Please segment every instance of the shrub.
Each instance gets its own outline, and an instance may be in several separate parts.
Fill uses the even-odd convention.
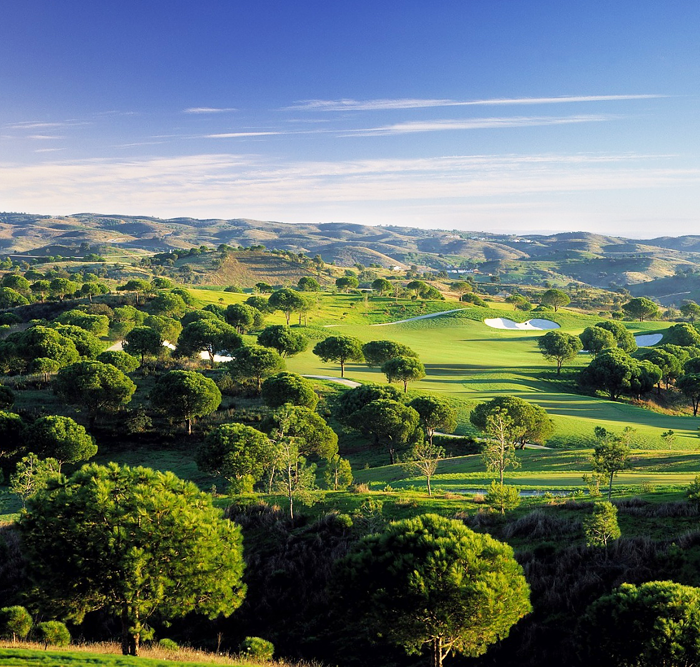
[[[271,660],[274,653],[274,645],[270,642],[259,637],[246,637],[240,646],[242,653],[248,657],[260,660]]]
[[[71,635],[64,623],[57,621],[48,621],[37,624],[37,632],[39,639],[47,648],[49,645],[63,647],[69,645],[71,640]]]
[[[696,476],[693,482],[689,486],[686,491],[686,496],[689,501],[696,502],[700,502],[700,476]]]
[[[24,638],[28,635],[32,625],[32,620],[31,616],[23,606],[13,606],[0,609],[0,636],[7,638],[12,638],[13,644],[17,637]]]
[[[159,640],[158,645],[162,648],[168,651],[178,651],[180,647],[174,640],[168,638],[164,638]]]

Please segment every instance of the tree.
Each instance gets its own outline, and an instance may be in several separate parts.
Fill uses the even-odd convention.
[[[0,308],[12,308],[18,306],[27,305],[29,302],[22,294],[8,287],[0,287]]]
[[[100,412],[116,410],[130,402],[132,396],[136,389],[136,385],[123,373],[114,366],[95,361],[86,361],[77,363],[62,369],[58,373],[53,383],[56,393],[64,400],[69,403],[86,409],[89,416],[89,427],[93,426],[96,418]]]
[[[73,341],[53,328],[41,326],[33,326],[19,334],[17,342],[17,351],[20,357],[28,361],[41,357],[56,360],[62,367],[78,361],[80,355]]]
[[[461,522],[430,513],[391,523],[381,532],[363,537],[337,565],[334,580],[338,605],[355,618],[360,618],[368,629],[415,655],[428,648],[432,667],[441,667],[445,658],[454,652],[473,657],[483,654],[491,644],[506,637],[514,623],[531,611],[528,584],[510,546],[497,541],[488,535],[475,533]]]
[[[1,284],[4,287],[10,288],[22,294],[28,295],[31,290],[30,282],[24,277],[18,274],[8,273],[3,276]]]
[[[60,474],[60,463],[54,458],[41,458],[32,452],[30,452],[17,463],[14,473],[10,477],[10,491],[20,497],[24,508],[28,499],[47,487],[49,480]]]
[[[341,378],[344,377],[345,364],[349,361],[362,362],[364,359],[362,351],[362,344],[360,340],[354,337],[342,336],[330,336],[324,340],[318,342],[313,349],[313,353],[325,362],[336,362],[340,364],[341,370]]]
[[[609,432],[605,429],[601,427],[595,427],[595,436],[597,441],[594,445],[594,449],[592,457],[592,463],[594,472],[605,476],[609,479],[608,500],[611,500],[613,480],[616,475],[627,467],[630,453],[630,447],[624,438]],[[626,435],[632,435],[629,430]]]
[[[367,404],[355,414],[357,426],[364,434],[373,436],[375,445],[384,444],[388,450],[390,463],[394,465],[397,448],[415,441],[420,434],[418,413],[412,408],[396,401],[388,399],[377,399]]]
[[[23,606],[13,606],[0,608],[0,635],[4,638],[11,638],[14,645],[18,637],[22,639],[26,638],[30,631],[33,623],[32,618],[28,611]]]
[[[180,318],[185,314],[187,306],[181,296],[168,292],[161,292],[157,297],[150,302],[149,309],[153,314],[169,317],[175,317]]]
[[[208,434],[197,452],[196,460],[199,468],[209,474],[222,476],[230,483],[230,489],[236,493],[251,492],[255,483],[259,482],[266,468],[273,462],[275,454],[272,443],[266,435],[254,428],[238,423],[220,425]]]
[[[668,429],[668,430],[661,433],[662,442],[668,445],[669,452],[671,450],[676,439],[676,433],[672,429]]]
[[[426,435],[431,445],[433,442],[433,438],[437,429],[450,433],[457,427],[457,412],[446,400],[430,395],[418,397],[412,400],[409,405],[418,412],[421,423],[426,431]]]
[[[226,322],[230,325],[234,327],[239,334],[245,333],[254,326],[256,318],[256,309],[249,305],[245,304],[232,304],[226,307],[225,316]]]
[[[460,295],[460,297],[467,293],[471,293],[474,289],[472,285],[468,281],[460,280],[454,282],[450,284],[450,289]]]
[[[0,410],[0,458],[12,455],[24,446],[26,430],[26,425],[23,419],[17,414],[11,412]]]
[[[50,282],[49,287],[51,295],[57,297],[61,300],[63,300],[65,296],[75,293],[78,287],[76,283],[64,278],[55,278]]]
[[[241,381],[254,380],[257,388],[257,393],[261,392],[263,380],[284,370],[285,362],[275,350],[258,345],[242,346],[237,350],[234,358],[226,364],[228,372],[234,380]]]
[[[541,296],[541,300],[542,305],[553,307],[556,313],[560,307],[564,307],[570,303],[570,298],[564,291],[557,289],[548,289]]]
[[[404,390],[405,394],[407,391],[407,382],[418,381],[425,377],[425,369],[422,363],[416,357],[399,356],[385,362],[381,367],[382,371],[386,376],[388,382],[398,381],[403,382]]]
[[[677,387],[691,402],[693,412],[693,416],[697,416],[700,405],[700,373],[692,373],[682,376],[677,382]]]
[[[163,339],[157,331],[149,327],[143,326],[139,326],[132,329],[126,335],[123,346],[125,351],[132,356],[140,355],[142,366],[146,355],[153,356],[157,356],[163,351]]]
[[[158,379],[150,395],[150,400],[153,407],[166,413],[170,418],[185,422],[188,434],[192,435],[192,423],[196,418],[205,416],[213,412],[219,407],[222,397],[220,392],[214,381],[195,371],[174,370],[167,373]]]
[[[45,416],[37,419],[28,429],[27,436],[29,448],[43,458],[55,458],[59,464],[59,472],[63,463],[75,463],[91,459],[97,452],[97,446],[93,438],[87,432],[83,426],[78,424],[72,418],[61,416]]]
[[[303,406],[311,409],[315,409],[319,399],[310,381],[294,373],[283,372],[267,378],[262,385],[262,397],[265,404],[272,408],[280,407],[286,403]]]
[[[664,333],[664,342],[666,347],[668,344],[685,347],[696,347],[700,346],[700,334],[693,324],[685,323],[681,323],[669,327]]]
[[[386,362],[399,356],[410,357],[418,357],[417,353],[404,344],[388,340],[375,340],[362,345],[362,350],[365,361],[369,367],[379,366],[380,367]]]
[[[594,326],[585,328],[579,337],[584,350],[595,356],[604,350],[609,348],[613,348],[617,346],[616,338],[612,332],[599,326]]]
[[[359,280],[354,276],[344,276],[336,279],[335,283],[337,288],[341,290],[346,292],[351,289],[355,289],[359,287]]]
[[[611,400],[615,401],[621,395],[632,390],[634,378],[639,372],[639,363],[620,348],[613,348],[605,350],[592,360],[588,367],[582,369],[579,375],[579,382],[582,387],[594,390],[602,390],[606,392]]]
[[[700,305],[690,300],[681,306],[680,311],[684,317],[688,318],[693,323],[696,319],[700,318]]]
[[[197,320],[185,326],[178,340],[176,354],[191,357],[197,355],[204,351],[208,354],[212,368],[214,365],[216,355],[227,352],[232,353],[243,345],[243,341],[241,337],[232,326],[218,320]]]
[[[552,435],[554,428],[553,423],[544,409],[540,406],[513,396],[496,397],[489,401],[476,406],[470,415],[470,421],[479,430],[487,432],[489,427],[488,419],[490,415],[497,414],[502,411],[512,422],[512,426],[509,431],[513,437],[513,443],[521,448],[528,442],[543,444]]]
[[[313,455],[329,460],[338,454],[338,436],[320,415],[310,408],[288,404],[284,404],[262,423],[262,427],[268,434],[283,433],[285,437],[294,439],[301,454],[306,456]]]
[[[337,454],[328,461],[324,471],[324,480],[328,488],[335,491],[344,490],[352,483],[353,478],[351,464]]]
[[[310,292],[317,292],[321,290],[321,286],[317,280],[312,277],[308,276],[304,276],[299,279],[297,286],[301,291]]]
[[[639,320],[640,322],[646,319],[653,319],[659,316],[659,309],[656,303],[645,297],[637,297],[639,298],[634,298],[622,305],[622,309],[628,316]]]
[[[11,407],[15,401],[15,397],[14,393],[10,388],[0,385],[0,410],[4,410]]]
[[[347,426],[355,428],[359,428],[359,422],[357,418],[357,414],[360,410],[371,402],[378,399],[389,399],[400,403],[402,399],[401,391],[390,385],[366,384],[355,387],[340,394],[333,409],[333,415],[338,421]]]
[[[700,589],[668,581],[652,581],[637,585],[625,583],[608,595],[604,595],[589,606],[579,623],[577,645],[581,647],[588,663],[608,667],[652,667],[686,665],[697,665],[700,661]]]
[[[436,473],[440,460],[445,459],[445,452],[443,448],[434,444],[432,440],[427,442],[423,441],[416,443],[410,453],[406,467],[410,472],[414,471],[426,478],[427,491],[429,496],[432,496],[431,479]]]
[[[665,350],[661,349],[652,349],[637,355],[643,359],[650,362],[661,370],[661,374],[658,385],[658,393],[660,394],[662,380],[666,385],[667,390],[672,382],[682,374],[682,365],[680,361],[677,357]]]
[[[212,506],[211,497],[199,491],[194,484],[180,480],[175,475],[139,467],[133,468],[112,463],[107,466],[85,465],[64,482],[55,481],[29,501],[27,513],[20,518],[19,527],[30,573],[40,595],[38,602],[48,611],[79,622],[90,611],[105,609],[121,619],[123,654],[138,655],[140,636],[146,633],[148,620],[155,614],[165,620],[196,612],[212,617],[230,615],[241,603],[246,588],[241,582],[244,565],[240,529]]]
[[[293,330],[289,326],[281,325],[272,325],[265,328],[258,336],[258,344],[275,349],[282,357],[286,357],[293,356],[305,350],[308,346],[308,338],[301,333]]]
[[[541,352],[546,359],[555,361],[557,365],[557,374],[560,374],[561,368],[564,362],[574,359],[583,346],[581,341],[578,337],[559,331],[549,331],[538,339],[538,346]]]
[[[499,483],[493,479],[487,491],[485,499],[486,503],[489,507],[499,511],[501,514],[505,514],[505,511],[514,509],[518,507],[520,503],[520,491],[516,486]]]
[[[621,534],[618,524],[617,517],[618,510],[610,501],[603,501],[594,503],[593,512],[583,520],[583,528],[587,546],[592,547],[602,547],[607,549],[608,542],[619,538]]]
[[[43,301],[46,294],[50,293],[50,281],[46,280],[39,280],[31,284],[30,288],[32,293],[38,295],[39,300]]]
[[[102,348],[102,343],[97,337],[80,327],[72,325],[62,325],[54,325],[59,334],[72,341],[76,349],[81,357],[87,359],[94,359]]]
[[[117,287],[118,291],[134,292],[136,296],[136,303],[139,303],[139,294],[147,294],[153,291],[153,287],[150,282],[140,279],[133,279],[121,286]],[[174,289],[171,293],[177,294]]]
[[[107,335],[109,328],[109,318],[105,315],[88,314],[79,310],[70,310],[61,314],[55,321],[61,324],[77,326],[98,337]]]
[[[515,444],[522,438],[525,428],[521,425],[516,424],[514,420],[504,408],[499,407],[489,412],[487,416],[484,431],[489,437],[483,444],[481,452],[482,459],[488,471],[497,472],[499,476],[500,487],[504,486],[504,473],[507,468],[516,468],[520,466],[515,451]]]
[[[629,354],[633,353],[637,348],[636,341],[633,333],[626,328],[622,323],[612,320],[607,320],[596,323],[595,326],[609,331],[614,335],[618,347]]]
[[[372,289],[382,295],[386,293],[391,293],[393,289],[392,283],[388,280],[384,278],[376,278],[372,283]]]
[[[283,288],[272,293],[267,302],[268,308],[274,311],[278,310],[283,312],[285,316],[287,326],[289,326],[290,318],[292,313],[299,311],[305,307],[306,301],[302,295],[295,291],[288,288]]]
[[[139,361],[135,358],[126,352],[118,350],[106,350],[98,355],[96,360],[102,363],[110,364],[126,374],[134,372],[139,366]]]
[[[49,646],[53,646],[64,647],[69,645],[71,640],[71,636],[69,631],[65,624],[59,621],[45,621],[37,624],[37,635],[40,641],[44,643],[45,649]]]

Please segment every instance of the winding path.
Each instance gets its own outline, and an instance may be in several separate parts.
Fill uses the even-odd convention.
[[[311,379],[315,379],[326,380],[339,384],[352,388],[358,387],[361,383],[347,379],[343,378],[337,378],[332,376],[316,375],[303,375],[303,377]]]
[[[398,321],[387,323],[374,324],[370,325],[375,327],[380,326],[386,326],[403,323],[411,322],[413,321],[436,317],[464,310],[468,310],[465,308],[458,308],[460,309],[455,309],[428,314],[414,317]]]

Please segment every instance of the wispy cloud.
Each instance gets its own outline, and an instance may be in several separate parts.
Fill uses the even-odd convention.
[[[33,140],[54,140],[63,139],[63,136],[55,135],[36,134],[34,135],[27,135],[26,138]]]
[[[194,107],[183,110],[183,113],[192,114],[210,114],[225,113],[237,111],[237,108],[224,108],[202,107]]]
[[[344,131],[340,136],[374,136],[404,134],[425,132],[505,128],[544,126],[608,121],[620,117],[611,115],[576,115],[560,117],[504,117],[478,118],[462,120],[453,119],[424,121],[413,121],[362,129]]]
[[[497,207],[539,196],[564,196],[568,202],[577,193],[600,193],[613,190],[645,193],[657,189],[697,188],[700,183],[700,168],[677,166],[675,157],[616,154],[442,156],[433,158],[290,162],[284,163],[254,155],[215,154],[161,158],[49,161],[36,164],[0,163],[0,198],[9,209],[42,211],[113,210],[135,214],[147,212],[160,216],[231,217],[247,216],[265,219],[320,219],[346,219],[369,222],[378,220],[373,209],[394,209],[387,219],[395,219],[395,209],[408,210],[412,205],[430,210],[436,203],[452,210],[457,217],[464,206],[490,203]]]
[[[605,95],[505,98],[482,99],[478,100],[430,99],[412,98],[360,100],[349,99],[331,100],[322,100],[318,99],[298,101],[285,109],[292,110],[341,111],[394,110],[442,107],[469,106],[516,105],[532,105],[574,103],[616,101],[638,100],[660,98],[667,96],[654,94],[622,95]]]
[[[213,139],[239,138],[246,137],[269,136],[276,135],[289,134],[284,132],[274,131],[248,131],[246,132],[236,132],[212,134],[204,135],[204,138]]]
[[[42,153],[57,152],[65,150],[65,148],[43,148],[39,149],[35,149],[34,152],[37,153]]]

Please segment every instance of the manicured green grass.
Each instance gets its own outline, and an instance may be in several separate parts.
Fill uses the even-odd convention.
[[[592,473],[591,449],[570,451],[528,449],[517,453],[519,467],[506,473],[507,481],[522,487],[547,489],[586,488],[581,476]],[[630,458],[629,468],[615,477],[615,486],[662,485],[680,487],[687,486],[700,471],[700,454],[684,452],[667,452],[636,450]],[[433,486],[443,490],[455,492],[487,488],[494,476],[487,472],[479,454],[447,459],[442,461],[432,482]],[[355,482],[370,484],[371,488],[381,489],[388,484],[395,489],[425,485],[425,478],[417,476],[399,464],[354,471]]]

